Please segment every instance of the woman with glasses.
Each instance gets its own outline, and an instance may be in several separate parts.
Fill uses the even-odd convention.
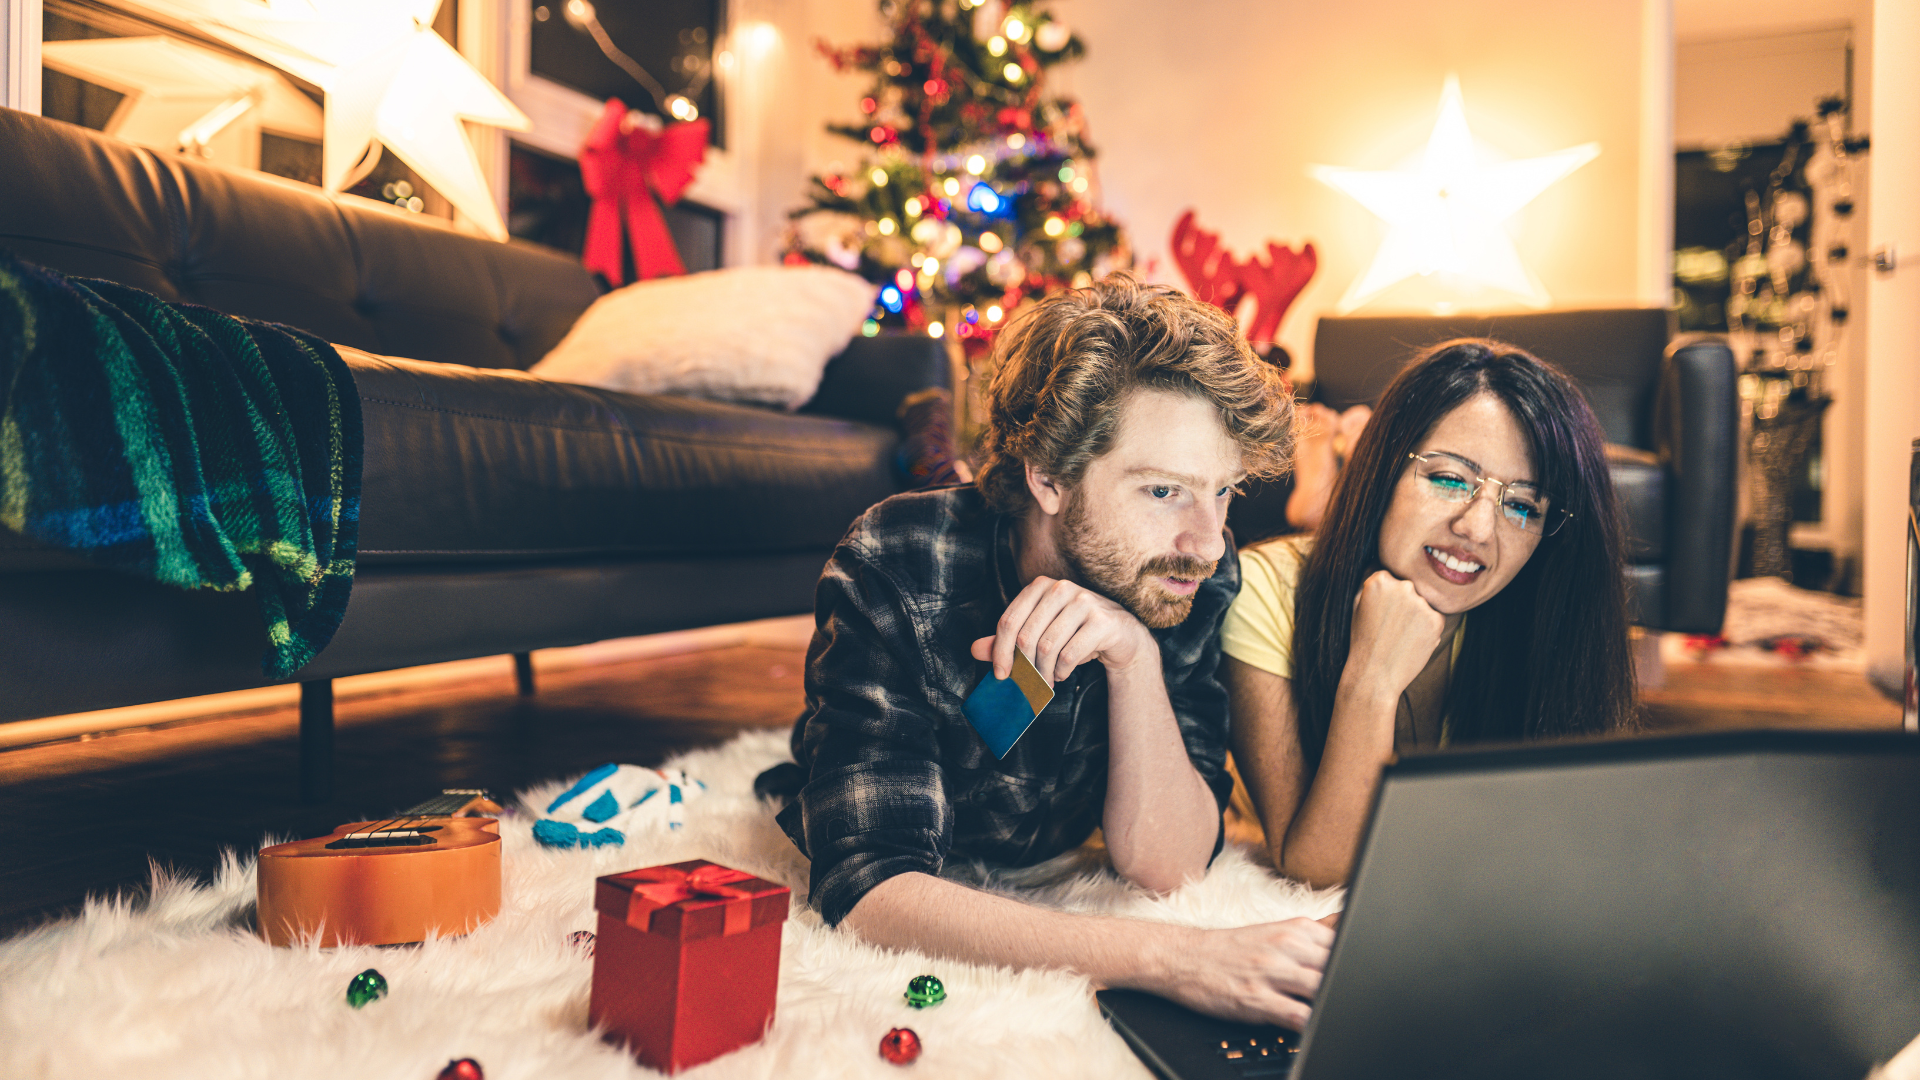
[[[1324,520],[1313,537],[1287,537],[1241,550],[1242,590],[1222,626],[1225,678],[1231,697],[1234,759],[1245,789],[1234,796],[1242,813],[1257,812],[1276,868],[1320,887],[1345,882],[1382,764],[1408,750],[1603,733],[1629,725],[1634,707],[1620,523],[1599,424],[1569,377],[1517,348],[1487,340],[1457,340],[1429,348],[1387,386],[1337,482]]]

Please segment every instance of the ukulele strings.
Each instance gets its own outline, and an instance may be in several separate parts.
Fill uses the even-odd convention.
[[[467,796],[464,792],[458,795],[443,794],[410,809],[405,816],[385,820],[371,828],[353,835],[360,838],[369,839],[382,834],[399,832],[439,814],[442,804],[451,803],[464,804]]]

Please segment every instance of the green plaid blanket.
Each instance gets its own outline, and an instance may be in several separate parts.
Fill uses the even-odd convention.
[[[287,678],[313,658],[333,637],[348,604],[355,562],[361,477],[362,419],[351,373],[332,345],[293,328],[231,317],[199,306],[169,303],[141,291],[106,281],[68,278],[0,251],[0,525],[41,542],[79,553],[101,565],[185,589],[255,590],[268,636],[262,671],[276,679]]]

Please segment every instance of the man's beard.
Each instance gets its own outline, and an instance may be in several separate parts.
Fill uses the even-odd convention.
[[[1161,555],[1140,563],[1126,548],[1123,536],[1103,534],[1093,525],[1086,502],[1077,491],[1071,495],[1062,521],[1061,554],[1069,569],[1095,590],[1125,607],[1150,629],[1165,629],[1181,623],[1190,615],[1194,596],[1177,596],[1168,592],[1158,581],[1164,576],[1198,581],[1212,576],[1217,563],[1186,555]]]

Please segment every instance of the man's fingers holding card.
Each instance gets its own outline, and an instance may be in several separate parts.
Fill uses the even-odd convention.
[[[1031,644],[1022,649],[1018,640],[1021,631],[1031,619],[1035,610],[1040,604],[1049,586],[1054,585],[1056,580],[1042,576],[1029,583],[1012,601],[997,623],[990,657],[994,665],[994,676],[999,679],[1010,678],[1013,665],[1013,656],[1016,650],[1023,651],[1031,658]]]
[[[993,659],[995,678],[1009,678],[1015,653],[1025,655],[1050,686],[1070,676],[1076,667],[1096,659],[1109,663],[1128,661],[1151,636],[1127,610],[1106,597],[1066,580],[1037,577],[1017,595],[997,624],[989,652],[982,650],[987,639],[975,642],[972,651],[976,659]]]
[[[1040,675],[1053,684],[1068,676],[1079,663],[1091,658],[1090,654],[1078,657],[1072,664],[1062,665],[1064,651],[1087,619],[1087,601],[1094,595],[1070,582],[1054,581],[1044,589],[1039,600],[1015,636],[1015,642],[1021,652],[1027,655]]]

